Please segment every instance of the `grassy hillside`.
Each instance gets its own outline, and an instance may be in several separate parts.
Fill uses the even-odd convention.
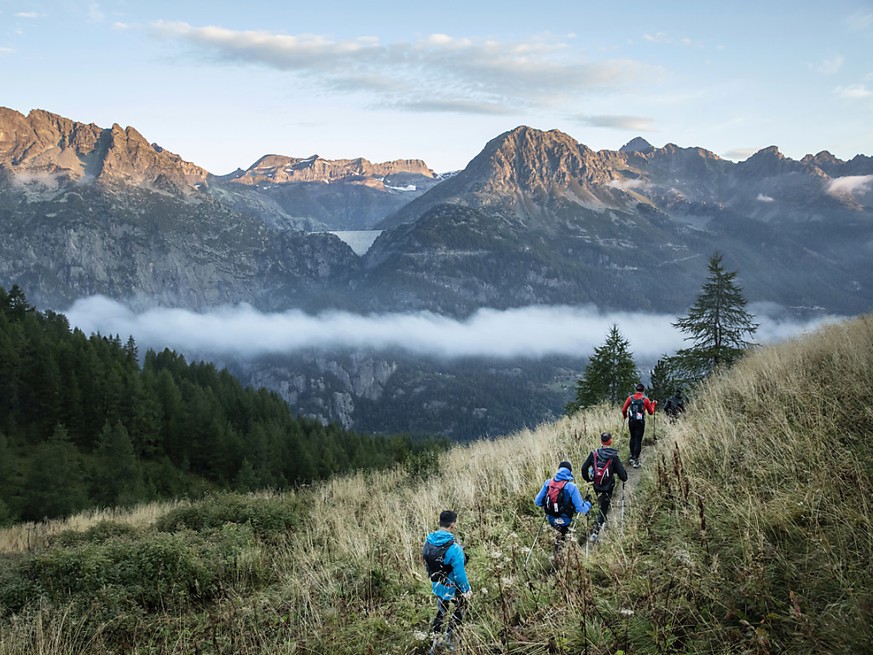
[[[4,561],[0,571],[0,655],[32,653],[236,653],[425,653],[432,602],[419,560],[420,544],[443,507],[458,509],[461,538],[471,556],[469,570],[475,592],[461,652],[472,653],[862,653],[873,643],[873,520],[871,470],[873,466],[873,319],[867,316],[752,355],[700,394],[683,421],[673,427],[658,419],[658,442],[644,450],[645,464],[622,526],[616,510],[608,538],[591,551],[572,544],[557,567],[550,566],[548,540],[541,539],[526,571],[522,565],[542,519],[531,505],[532,496],[562,458],[580,463],[602,429],[618,430],[617,411],[601,408],[507,438],[454,448],[433,462],[423,458],[392,470],[337,478],[286,495],[218,496],[203,502],[145,506],[134,512],[76,517],[67,523],[17,527],[0,533]],[[618,445],[627,454],[624,434]]]

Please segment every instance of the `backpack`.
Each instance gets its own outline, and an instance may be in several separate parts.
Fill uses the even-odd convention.
[[[613,461],[611,457],[602,459],[598,463],[597,451],[593,451],[593,477],[592,481],[595,487],[608,487],[610,483],[610,477],[612,474],[611,466]]]
[[[631,401],[628,408],[628,419],[635,421],[644,421],[645,405],[645,396],[638,398],[631,397]]]
[[[567,480],[557,481],[553,479],[549,481],[546,495],[543,500],[544,502],[543,506],[546,513],[554,517],[567,516],[573,514],[573,507],[567,500],[564,490]]]
[[[423,548],[422,555],[427,571],[429,578],[433,582],[445,583],[449,574],[453,572],[453,567],[449,564],[445,562],[445,557],[448,550],[455,542],[453,538],[451,541],[439,546],[426,542]]]

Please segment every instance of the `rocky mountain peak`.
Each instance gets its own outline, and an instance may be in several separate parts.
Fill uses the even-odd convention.
[[[196,185],[205,183],[209,174],[205,169],[184,161],[177,155],[150,143],[133,127],[122,128],[118,123],[106,130],[93,124],[85,124],[39,109],[32,110],[27,117],[16,111],[0,107],[0,164],[18,178],[52,184],[92,179],[108,183],[123,183],[155,187],[167,191],[188,191]]]
[[[373,163],[364,158],[328,160],[316,154],[305,158],[299,158],[273,154],[269,154],[262,157],[251,166],[240,174],[232,174],[223,178],[234,183],[249,185],[282,184],[302,182],[355,182],[359,183],[382,182],[386,177],[402,175],[414,175],[434,179],[437,175],[420,159],[402,159],[379,163]]]
[[[525,126],[520,126],[497,137],[488,143],[481,153],[475,157],[461,175],[473,179],[486,193],[517,193],[539,195],[548,194],[552,190],[564,190],[574,186],[584,186],[607,183],[613,177],[597,153],[568,135],[558,130],[543,131]]]
[[[637,136],[620,148],[619,152],[635,152],[646,153],[651,151],[655,148],[644,138]]]

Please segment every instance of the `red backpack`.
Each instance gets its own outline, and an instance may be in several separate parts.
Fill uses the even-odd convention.
[[[599,463],[598,461],[597,451],[592,451],[593,457],[593,477],[592,481],[595,487],[603,487],[609,485],[609,479],[612,474],[612,457],[601,459]]]
[[[546,495],[544,499],[544,508],[546,513],[555,517],[559,517],[570,513],[564,490],[567,480],[557,481],[553,479],[549,481]]]

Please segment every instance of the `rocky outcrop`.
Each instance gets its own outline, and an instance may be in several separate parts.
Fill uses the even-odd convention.
[[[329,160],[314,155],[303,159],[278,155],[266,155],[253,164],[248,170],[236,172],[227,177],[228,181],[237,184],[255,185],[260,184],[281,184],[301,182],[334,182],[343,181],[359,183],[368,183],[374,186],[385,184],[384,178],[406,175],[418,176],[430,179],[437,178],[436,174],[421,160],[407,159],[378,163],[372,163],[365,158]]]
[[[179,193],[185,193],[205,187],[209,174],[205,169],[183,160],[176,155],[150,143],[132,127],[122,128],[117,124],[108,129],[100,128],[93,124],[84,124],[41,110],[33,110],[26,117],[18,112],[0,107],[0,165],[23,183],[39,182],[54,185],[58,183],[94,180],[101,183],[114,184],[126,184]]]

